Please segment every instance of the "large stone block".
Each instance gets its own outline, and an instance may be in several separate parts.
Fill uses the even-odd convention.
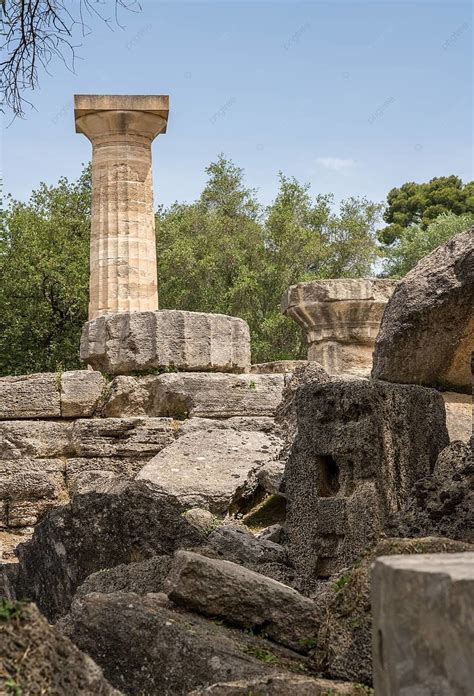
[[[87,370],[78,370],[74,371],[66,371],[61,374],[61,413],[62,417],[89,417],[93,415],[105,390],[106,384],[105,380],[100,372]]]
[[[103,409],[104,416],[122,417],[134,415],[165,416],[177,418],[190,417],[220,418],[241,417],[273,416],[282,396],[284,381],[282,374],[255,375],[233,375],[221,373],[169,373],[164,375],[139,377],[123,376],[116,377],[110,386],[110,393]]]
[[[424,258],[400,281],[386,308],[374,352],[373,377],[393,382],[438,386],[471,392],[470,357],[474,342],[474,227],[457,235]]]
[[[405,694],[438,694],[442,696],[466,696],[472,692],[473,684],[474,616],[474,552],[455,554],[429,554],[425,555],[381,557],[376,560],[372,574],[374,685],[377,696],[401,696]]]
[[[27,418],[56,418],[61,416],[61,408],[60,395],[61,387],[60,374],[50,373],[39,373],[21,376],[0,377],[0,418],[9,420]]]
[[[415,482],[433,471],[439,452],[449,443],[443,399],[439,393],[422,387],[390,384],[365,380],[332,381],[326,384],[310,383],[300,388],[297,394],[297,435],[285,472],[286,483],[288,548],[294,566],[309,585],[318,577],[326,577],[351,564],[369,547],[375,544],[386,528],[390,517],[404,506]]]
[[[173,310],[110,314],[88,322],[84,326],[81,341],[81,359],[95,369],[114,374],[125,374],[168,368],[191,371],[243,372],[250,367],[250,338],[248,325],[242,319],[219,314],[211,314]]]
[[[276,456],[281,443],[277,437],[256,431],[238,431],[230,429],[217,429],[209,428],[184,434],[175,442],[160,452],[139,472],[137,479],[150,481],[160,490],[176,497],[185,506],[203,508],[217,514],[226,513],[231,505],[243,497],[251,498],[258,486],[256,474],[257,470]]]
[[[9,421],[0,421],[0,459],[13,460],[25,458],[37,458],[41,459],[66,457],[73,455],[72,437],[73,423],[66,421],[31,421],[27,420]]]
[[[395,287],[395,281],[366,278],[360,279],[333,279],[300,283],[290,287],[282,300],[282,312],[300,325],[306,333],[308,344],[308,360],[318,362],[331,374],[351,373],[361,376],[369,375],[372,367],[372,352],[385,306]]]

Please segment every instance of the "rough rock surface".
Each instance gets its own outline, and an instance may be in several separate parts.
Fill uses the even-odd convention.
[[[260,363],[251,365],[250,370],[250,374],[284,374],[293,373],[298,368],[308,363],[308,360],[280,360],[278,361],[273,361],[264,363]]]
[[[80,358],[95,369],[111,374],[127,374],[165,368],[193,371],[242,372],[250,366],[250,337],[248,324],[242,319],[219,314],[210,314],[177,310],[163,310],[149,312],[117,313],[100,317],[85,324],[82,332]]]
[[[217,514],[226,512],[233,503],[243,498],[251,498],[259,484],[252,472],[276,456],[280,443],[278,437],[255,431],[215,430],[211,428],[185,434],[151,460],[137,475],[137,480],[149,480],[162,491],[174,495],[187,507],[200,507]]]
[[[393,385],[378,381],[353,380],[332,382],[325,384],[311,383],[301,388],[297,394],[298,433],[286,470],[287,522],[288,550],[291,560],[304,582],[310,584],[317,577],[327,577],[354,562],[366,549],[375,544],[386,528],[390,515],[402,509],[416,480],[431,473],[439,453],[449,442],[442,397],[433,390],[417,386]]]
[[[390,519],[389,530],[393,536],[443,536],[453,539],[474,543],[474,464],[470,446],[462,442],[453,442],[440,453],[433,473],[415,482],[405,506]]]
[[[129,696],[145,693],[149,696],[175,696],[219,682],[225,682],[272,674],[278,666],[282,669],[287,663],[294,669],[304,667],[306,659],[260,638],[249,636],[238,630],[219,625],[193,614],[179,612],[170,605],[164,595],[149,594],[141,597],[131,593],[91,594],[73,603],[70,614],[61,621],[62,630],[83,650],[97,660],[110,682]]]
[[[183,508],[175,498],[155,491],[143,482],[116,480],[103,483],[87,493],[75,496],[69,504],[50,511],[36,527],[32,540],[19,547],[20,568],[17,589],[18,598],[27,597],[34,600],[49,620],[54,620],[66,612],[77,588],[91,573],[125,563],[141,561],[156,555],[170,554],[180,547],[199,546],[203,540],[202,535],[182,518]]]
[[[191,692],[188,696],[250,696],[254,694],[260,696],[363,696],[368,692],[360,685],[323,679],[314,679],[307,677],[285,674],[275,675],[239,681],[215,684],[209,687]]]
[[[80,585],[75,594],[75,599],[94,593],[133,592],[140,595],[151,593],[158,593],[162,591],[165,580],[171,568],[172,562],[172,557],[167,555],[158,555],[141,562],[126,564],[121,564],[112,568],[105,568],[88,576],[84,582]]]
[[[69,694],[76,696],[120,696],[120,692],[110,686],[104,677],[100,668],[68,639],[47,623],[34,604],[16,603],[3,605],[0,620],[0,693],[5,694],[31,696],[39,694],[47,694],[54,696]]]
[[[263,631],[272,640],[300,652],[306,653],[316,639],[321,618],[316,603],[283,584],[234,563],[210,558],[188,551],[176,551],[171,570],[163,588],[173,602],[190,610],[212,617],[220,617],[228,623],[258,632]]]
[[[372,619],[370,597],[370,573],[375,558],[379,556],[406,554],[441,553],[451,554],[474,550],[474,546],[447,539],[433,537],[431,538],[405,539],[388,538],[382,541],[356,564],[330,581],[324,596],[325,612],[314,655],[316,669],[328,677],[359,682],[369,685],[372,683]],[[321,592],[319,602],[323,599]]]
[[[427,554],[416,556],[383,557],[376,560],[372,574],[372,602],[374,618],[374,686],[378,696],[391,696],[395,694],[448,694],[452,696],[464,696],[472,692],[474,629],[472,618],[474,607],[474,552],[450,554]]]
[[[60,392],[61,388],[60,375],[53,373],[38,373],[22,376],[0,377],[0,418],[9,420],[27,418],[59,418],[61,414]]]
[[[106,385],[105,379],[100,372],[87,370],[67,371],[61,374],[61,417],[91,417],[94,413],[104,393]]]
[[[10,563],[0,562],[0,600],[14,601],[16,598],[16,580],[18,569],[18,563]]]
[[[429,385],[471,392],[470,356],[474,342],[474,227],[457,235],[422,259],[399,283],[387,305],[375,346],[372,377],[394,382]]]
[[[283,387],[283,376],[278,374],[262,375],[233,375],[221,373],[171,373],[154,376],[138,377],[117,377],[110,386],[109,396],[103,408],[104,415],[122,417],[132,415],[164,416],[176,418],[200,417],[215,418],[273,416],[281,398]]]

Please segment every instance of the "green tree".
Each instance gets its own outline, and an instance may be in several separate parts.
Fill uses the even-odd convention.
[[[386,248],[386,256],[382,275],[386,277],[401,278],[415,266],[419,260],[428,254],[439,245],[447,241],[456,234],[466,231],[470,226],[474,225],[474,213],[468,213],[461,215],[456,215],[452,213],[445,213],[439,217],[425,228],[420,225],[414,225],[403,230],[397,242],[393,245]]]
[[[91,186],[90,168],[87,167],[77,182],[71,183],[65,178],[60,179],[57,185],[51,188],[42,183],[25,204],[11,199],[3,215],[0,234],[0,374],[19,374],[40,371],[53,371],[61,364],[70,368],[79,367],[79,346],[81,327],[87,316],[89,269],[89,241]]]
[[[417,225],[424,229],[437,218],[444,213],[450,212],[456,215],[462,215],[466,213],[474,213],[474,181],[464,184],[459,177],[453,175],[444,177],[436,177],[425,183],[408,182],[398,188],[391,189],[387,197],[387,205],[383,217],[388,226],[379,231],[379,238],[384,244],[389,245],[401,238],[405,229],[413,225]]]

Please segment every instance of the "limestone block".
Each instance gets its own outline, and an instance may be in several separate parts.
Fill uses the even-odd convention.
[[[248,696],[252,694],[258,694],[258,696],[302,696],[357,696],[362,693],[365,688],[359,684],[307,677],[303,677],[288,673],[284,673],[253,679],[245,679],[229,682],[222,682],[190,692],[187,696]]]
[[[61,376],[61,413],[62,417],[89,417],[93,415],[95,410],[104,391],[106,383],[104,378],[100,372],[87,370],[65,371]]]
[[[392,515],[404,507],[416,481],[429,475],[434,469],[438,455],[449,442],[445,421],[444,403],[440,394],[424,387],[390,384],[378,381],[353,380],[324,383],[311,382],[297,391],[297,436],[285,470],[288,550],[292,561],[305,582],[310,584],[318,577],[327,577],[352,563],[384,533]]]
[[[17,421],[0,421],[0,459],[14,460],[24,458],[37,458],[41,459],[66,457],[73,454],[72,439],[73,424],[66,421],[40,421],[19,420]]]
[[[474,342],[474,227],[449,240],[425,257],[401,280],[387,306],[374,352],[373,377],[387,381],[435,386],[471,393],[471,380],[470,357]]]
[[[60,375],[53,373],[39,373],[21,376],[0,377],[0,419],[11,420],[25,418],[52,418],[61,416],[60,395]]]
[[[294,372],[294,370],[307,364],[308,360],[282,360],[278,361],[275,361],[251,365],[250,370],[251,374],[286,374]]]
[[[470,395],[452,392],[443,392],[442,395],[445,403],[446,415],[446,422],[451,442],[459,440],[468,443],[472,435],[473,430],[472,399]]]
[[[0,521],[0,527],[22,527],[34,525],[45,511],[66,498],[64,479],[64,462],[59,459],[35,459],[24,458],[10,460],[0,459],[0,499],[3,503]]]
[[[169,576],[164,585],[164,590],[175,604],[211,617],[222,617],[229,623],[245,628],[255,629],[265,626],[265,632],[270,639],[300,652],[307,652],[318,634],[321,617],[316,603],[292,589],[279,582],[229,561],[208,558],[196,553],[181,550],[176,552]]]
[[[259,484],[253,475],[261,466],[275,457],[281,443],[277,437],[258,432],[208,429],[200,430],[183,435],[174,443],[163,450],[142,468],[136,479],[151,481],[157,489],[174,496],[186,507],[198,507],[206,509],[216,514],[226,513],[233,502],[243,496],[251,496]]]
[[[454,554],[435,554],[381,557],[376,560],[372,574],[374,688],[378,696],[401,696],[405,694],[437,694],[444,696],[464,696],[472,692],[473,678],[474,616],[474,552]]]
[[[116,458],[150,458],[174,440],[175,426],[171,418],[116,418],[104,419],[94,418],[92,419],[80,419],[75,421],[72,432],[72,442],[76,456],[83,458],[107,457]]]
[[[300,283],[290,287],[282,300],[282,312],[300,325],[306,333],[308,344],[308,360],[319,362],[330,374],[353,373],[363,377],[371,373],[373,348],[380,325],[385,306],[395,287],[396,281],[367,278],[363,279],[335,279]]]
[[[163,310],[154,312],[119,313],[101,317],[84,325],[81,341],[81,359],[95,369],[114,374],[126,374],[168,368],[191,371],[243,372],[250,367],[250,338],[248,325],[241,319],[224,315],[172,310]]]
[[[108,417],[121,417],[146,415],[155,417],[166,416],[181,419],[185,417],[222,418],[243,417],[247,418],[273,416],[282,396],[284,380],[282,374],[254,375],[232,375],[224,373],[168,373],[163,375],[142,377],[120,376],[115,378],[111,384],[108,398],[101,412]]]

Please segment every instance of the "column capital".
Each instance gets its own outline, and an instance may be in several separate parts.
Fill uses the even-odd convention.
[[[94,145],[104,138],[108,140],[112,137],[118,137],[121,141],[130,138],[145,139],[151,142],[158,134],[166,132],[169,109],[169,97],[165,95],[74,95],[75,107],[74,111],[76,128],[76,132],[84,134]]]

